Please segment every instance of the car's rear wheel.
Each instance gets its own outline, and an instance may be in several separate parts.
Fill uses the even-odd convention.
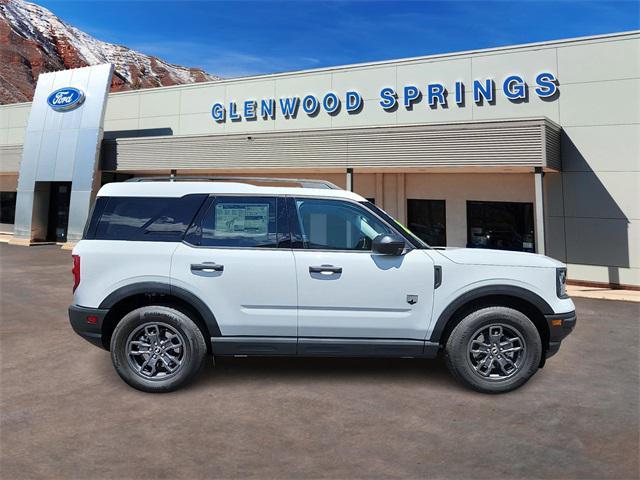
[[[203,335],[195,323],[182,312],[165,306],[148,306],[134,310],[126,315],[118,324],[111,339],[111,354],[113,365],[122,379],[134,388],[148,392],[165,392],[172,391],[188,383],[200,370],[207,350]]]
[[[453,375],[464,384],[482,393],[501,393],[513,390],[525,384],[537,370],[540,363],[542,352],[541,338],[533,322],[523,313],[507,307],[488,307],[473,312],[465,317],[454,329],[448,339],[445,351],[446,362]]]

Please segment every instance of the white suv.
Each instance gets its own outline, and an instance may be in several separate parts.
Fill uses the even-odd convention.
[[[207,353],[220,356],[434,357],[442,351],[453,375],[472,389],[489,393],[505,392],[523,385],[559,348],[561,340],[573,330],[576,320],[574,303],[565,294],[565,265],[543,255],[480,249],[432,249],[379,208],[358,195],[329,184],[300,180],[301,187],[260,186],[240,181],[166,181],[132,181],[105,185],[99,192],[83,238],[73,250],[74,302],[68,310],[73,330],[91,342],[110,351],[117,373],[130,385],[143,391],[172,391],[195,377]]]

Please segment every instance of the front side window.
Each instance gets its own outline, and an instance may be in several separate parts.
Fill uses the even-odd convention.
[[[269,197],[217,197],[206,213],[202,222],[201,245],[206,246],[272,248],[278,247],[278,239],[277,199]]]
[[[345,201],[326,199],[296,199],[296,210],[304,248],[315,249],[342,250],[371,251],[374,238],[381,234],[393,233],[391,229],[372,214],[360,206]]]

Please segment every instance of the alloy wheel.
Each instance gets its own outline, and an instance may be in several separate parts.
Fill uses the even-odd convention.
[[[135,329],[129,336],[126,343],[126,350],[128,362],[132,369],[140,376],[148,380],[165,380],[176,375],[183,365],[185,354],[184,349],[185,341],[182,335],[173,327],[165,323],[155,322],[144,324]]]
[[[504,324],[490,324],[479,329],[473,334],[468,345],[468,360],[476,374],[486,380],[501,381],[510,378],[520,370],[524,362],[526,354],[526,346],[522,335],[514,328]]]

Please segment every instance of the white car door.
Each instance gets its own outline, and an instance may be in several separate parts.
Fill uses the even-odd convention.
[[[223,338],[214,340],[214,352],[217,341],[232,345],[237,339],[223,337],[241,337],[244,346],[254,353],[269,353],[269,337],[287,337],[279,342],[288,345],[283,352],[277,349],[271,353],[294,353],[297,333],[297,291],[293,253],[290,248],[288,227],[284,207],[285,199],[272,197],[219,196],[209,200],[200,219],[190,230],[184,243],[180,244],[173,255],[171,271],[172,283],[195,294],[208,305],[216,319]],[[247,337],[261,337],[254,340],[268,350],[251,350],[252,339]]]
[[[421,249],[411,249],[399,256],[379,254],[371,251],[373,239],[380,234],[395,233],[383,220],[356,202],[334,199],[296,198],[293,223],[294,236],[300,235],[301,242],[294,242],[294,252],[298,282],[299,338],[308,337],[362,339],[406,339],[423,340],[430,320],[434,286],[434,267],[432,259]]]

